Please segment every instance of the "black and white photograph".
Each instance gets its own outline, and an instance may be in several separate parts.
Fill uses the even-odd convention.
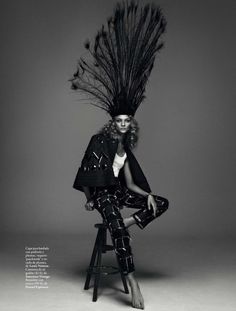
[[[155,311],[236,311],[236,138],[236,68],[235,55],[236,3],[232,0],[49,0],[0,0],[1,68],[1,163],[0,254],[0,311],[55,311],[130,310],[137,309]]]

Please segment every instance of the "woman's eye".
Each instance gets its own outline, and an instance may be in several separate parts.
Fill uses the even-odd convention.
[[[129,119],[124,121],[126,123],[130,123],[132,121]],[[121,123],[122,121],[123,120],[118,120],[120,119],[116,120],[116,123]]]

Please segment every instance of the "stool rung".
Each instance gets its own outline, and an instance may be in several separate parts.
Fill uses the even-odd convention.
[[[97,266],[89,267],[87,270],[88,273],[95,274],[101,274],[99,273],[106,275],[119,273],[120,271],[120,269],[118,267],[103,265],[100,266],[96,265]],[[111,271],[105,271],[108,270],[111,269]]]

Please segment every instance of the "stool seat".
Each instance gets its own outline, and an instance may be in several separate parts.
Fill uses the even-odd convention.
[[[129,294],[127,283],[124,275],[122,272],[117,256],[116,257],[118,266],[102,265],[102,253],[107,253],[105,252],[114,250],[114,245],[107,245],[107,226],[105,222],[101,223],[98,223],[94,225],[98,230],[91,258],[89,266],[86,271],[87,271],[86,281],[85,282],[84,289],[88,291],[91,278],[92,275],[95,275],[93,294],[93,301],[97,301],[97,293],[101,275],[108,275],[113,274],[120,273],[124,288],[125,293]]]

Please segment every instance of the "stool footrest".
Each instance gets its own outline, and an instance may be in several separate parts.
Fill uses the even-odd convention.
[[[102,274],[106,275],[119,273],[120,271],[121,270],[117,267],[112,266],[100,265],[102,266],[97,266],[89,267],[86,271],[91,274]]]

